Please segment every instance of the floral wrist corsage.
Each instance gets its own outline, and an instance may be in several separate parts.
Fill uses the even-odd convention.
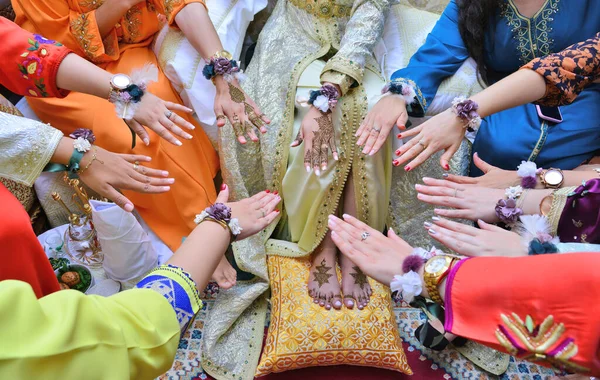
[[[325,113],[334,109],[337,104],[340,95],[336,87],[330,84],[325,84],[318,90],[314,91],[310,91],[310,96],[308,102],[308,104],[312,105],[321,111]]]
[[[462,97],[456,97],[452,102],[452,110],[456,115],[459,118],[466,123],[465,127],[469,132],[477,131],[481,123],[481,118],[477,112],[478,108],[478,104],[472,100],[466,98],[461,96]]]
[[[390,284],[390,288],[393,293],[397,291],[405,302],[410,303],[418,296],[422,293],[423,281],[422,283],[421,277],[418,273],[421,268],[431,257],[442,254],[443,252],[432,246],[429,251],[419,247],[414,248],[411,254],[405,258],[402,265],[403,275],[395,275]]]
[[[500,221],[507,225],[512,225],[516,223],[518,219],[523,213],[522,209],[517,206],[517,200],[523,193],[523,188],[520,186],[513,186],[515,187],[510,187],[505,190],[505,194],[507,197],[507,199],[500,199],[497,203],[495,209],[496,215]]]
[[[228,228],[233,237],[233,241],[244,229],[241,227],[237,218],[232,218],[231,212],[231,208],[226,205],[222,203],[215,203],[215,204],[203,210],[200,214],[196,215],[194,222],[197,224],[199,224],[206,220],[214,222],[219,224],[225,228]]]
[[[548,220],[545,216],[537,215],[524,215],[519,218],[520,221],[516,225],[514,229],[522,238],[524,244],[528,251],[528,255],[535,255],[559,252],[556,244],[560,243],[558,237],[552,236],[550,232],[551,230],[550,224]]]
[[[239,66],[238,62],[232,59],[232,55],[226,51],[221,51],[214,54],[207,62],[202,71],[204,77],[208,80],[212,80],[217,76],[222,76],[227,82],[231,82],[233,79],[237,79],[241,83],[244,78],[243,73]]]
[[[537,168],[536,162],[528,161],[522,161],[518,167],[517,173],[521,180],[521,186],[526,189],[534,189],[537,184],[537,177],[543,169],[541,168]]]

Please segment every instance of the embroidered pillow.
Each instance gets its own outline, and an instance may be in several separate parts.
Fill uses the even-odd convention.
[[[392,307],[389,289],[370,279],[373,290],[369,305],[362,311],[357,309],[327,310],[314,303],[307,293],[307,279],[309,275],[310,263],[309,258],[296,258],[277,256],[268,256],[268,263],[271,292],[271,322],[262,356],[256,372],[256,377],[279,372],[315,366],[350,365],[376,367],[392,370],[407,374],[412,374],[402,347]],[[276,243],[270,246],[277,250]]]

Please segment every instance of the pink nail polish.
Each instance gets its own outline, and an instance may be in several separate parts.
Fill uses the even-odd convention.
[[[398,150],[395,151],[395,153],[398,157],[401,153],[400,149],[399,148]]]

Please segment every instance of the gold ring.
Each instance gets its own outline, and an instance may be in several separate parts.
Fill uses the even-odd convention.
[[[455,189],[454,196],[454,197],[458,197],[457,196],[458,189]]]
[[[424,150],[428,147],[426,145],[422,140],[417,143],[422,146]]]
[[[222,114],[218,115],[216,117],[217,120],[223,119],[226,119],[226,116]]]
[[[135,161],[133,164],[134,171],[135,169],[137,172],[139,165],[139,161]]]

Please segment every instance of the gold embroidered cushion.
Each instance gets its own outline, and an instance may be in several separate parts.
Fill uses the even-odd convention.
[[[368,366],[393,370],[407,374],[412,374],[402,347],[392,309],[389,289],[370,279],[373,292],[368,307],[361,311],[356,309],[327,310],[313,303],[307,292],[307,279],[309,275],[310,263],[309,258],[296,258],[277,256],[268,256],[268,263],[271,291],[271,322],[263,353],[255,377],[296,369],[317,366],[346,365]]]

